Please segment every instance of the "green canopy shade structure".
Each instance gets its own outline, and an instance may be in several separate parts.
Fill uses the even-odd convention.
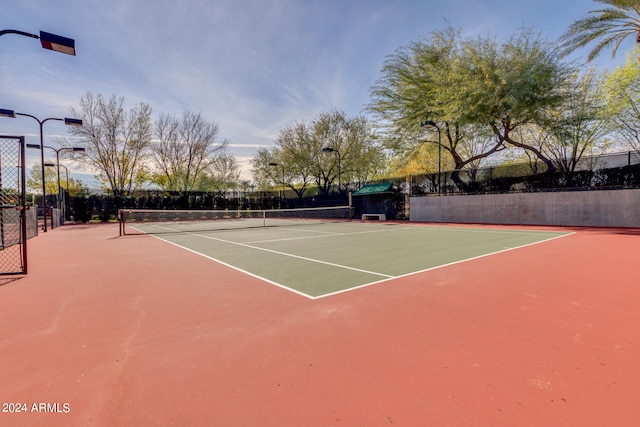
[[[353,218],[361,218],[363,215],[368,216],[377,216],[381,219],[404,219],[405,215],[404,209],[405,203],[405,194],[399,190],[394,182],[382,182],[368,184],[356,191],[352,193]]]
[[[382,193],[391,192],[393,187],[393,182],[384,182],[382,183],[377,183],[364,185],[363,187],[353,193],[354,196],[360,196],[378,194]]]

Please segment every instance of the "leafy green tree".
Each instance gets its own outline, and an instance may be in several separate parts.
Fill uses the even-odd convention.
[[[64,182],[61,182],[61,186],[69,193],[69,197],[84,196],[89,195],[89,190],[88,185],[84,184],[82,180],[71,177],[69,177],[68,182],[68,188],[67,185],[67,181],[65,178]]]
[[[599,55],[605,49],[612,48],[612,57],[614,57],[622,42],[630,36],[635,38],[636,42],[640,42],[640,0],[593,0],[610,7],[590,11],[589,15],[574,22],[561,38],[561,45],[565,55],[595,42],[595,46],[589,53],[586,61],[591,61]]]
[[[276,138],[274,147],[260,149],[251,162],[255,179],[261,184],[262,188],[268,188],[273,183],[284,188],[288,188],[294,191],[298,197],[303,197],[305,192],[314,181],[315,174],[317,170],[314,154],[315,147],[312,138],[312,130],[309,124],[303,121],[283,128]]]
[[[405,152],[399,152],[391,156],[389,160],[389,167],[385,174],[392,176],[400,176],[419,175],[432,173],[437,170],[438,166],[437,161],[437,153],[434,153],[434,147],[424,144],[418,144],[413,149]],[[445,166],[443,169],[447,169]]]
[[[37,163],[32,166],[26,183],[27,188],[39,194],[42,194],[42,171],[41,164]],[[57,194],[58,190],[57,185],[57,174],[55,168],[45,167],[45,188],[47,194]]]
[[[578,166],[585,155],[594,155],[603,153],[612,145],[608,136],[611,132],[610,117],[605,104],[604,89],[605,75],[592,68],[587,70],[576,71],[567,78],[562,87],[564,93],[563,102],[555,108],[548,110],[545,120],[541,122],[532,122],[518,128],[515,132],[516,138],[534,147],[553,163],[555,169],[560,171],[568,185],[572,184]],[[543,173],[546,169],[532,151],[510,150],[502,154],[502,165],[529,164],[530,171],[519,170],[523,173]]]
[[[432,32],[430,39],[413,43],[399,49],[385,61],[382,71],[382,76],[371,88],[371,101],[369,109],[382,125],[380,131],[386,148],[402,159],[409,160],[417,152],[430,155],[425,160],[426,172],[436,173],[438,166],[437,156],[440,151],[440,168],[444,170],[451,165],[454,170],[452,178],[461,189],[467,186],[459,177],[459,171],[466,167],[471,167],[491,154],[504,149],[502,142],[493,140],[488,123],[479,123],[459,113],[455,108],[466,102],[462,100],[464,85],[469,88],[473,81],[465,81],[464,70],[461,63],[467,41],[462,38],[459,31],[447,26],[444,30]],[[427,120],[435,122],[440,134],[425,131],[421,126]],[[421,145],[431,146],[436,148],[424,150]]]
[[[624,66],[617,67],[608,77],[605,88],[605,96],[607,108],[614,124],[615,133],[623,140],[626,148],[633,150],[640,150],[640,48],[637,48],[628,54]]]
[[[344,191],[348,182],[359,181],[366,181],[381,171],[384,154],[378,145],[368,121],[362,116],[349,118],[342,112],[334,111],[321,114],[310,122],[298,122],[281,130],[274,142],[274,147],[259,150],[251,161],[254,178],[258,183],[266,184],[271,182],[292,189],[301,198],[310,185],[315,183],[322,194],[327,194],[333,185],[341,183],[340,191]]]
[[[463,123],[488,124],[492,130],[497,144],[514,146],[531,152],[539,159],[547,164],[549,171],[553,171],[555,166],[550,158],[534,144],[518,138],[518,129],[529,124],[539,124],[544,126],[555,120],[554,113],[565,102],[567,94],[563,86],[573,71],[569,65],[561,62],[554,47],[548,42],[525,28],[504,43],[498,43],[490,39],[478,39],[465,42],[459,59],[458,80],[453,84],[459,87],[459,95],[453,99],[448,113],[458,117]],[[500,147],[494,146],[488,153],[496,152]]]
[[[548,111],[562,104],[563,96],[560,87],[570,68],[560,63],[552,45],[524,28],[503,44],[490,37],[462,38],[459,31],[449,28],[432,33],[430,40],[413,43],[400,49],[385,62],[381,77],[371,89],[372,101],[368,108],[380,119],[385,145],[396,153],[412,149],[417,144],[441,144],[441,151],[451,157],[455,169],[452,178],[463,191],[467,185],[459,177],[460,169],[477,167],[479,161],[505,149],[508,145],[531,151],[553,168],[553,163],[536,147],[516,138],[516,129],[529,123],[545,122]],[[420,125],[425,119],[436,122],[441,132],[440,141],[425,133]]]
[[[546,143],[539,146],[540,151],[547,157],[553,159],[555,164],[564,175],[567,181],[571,181],[573,175],[580,161],[585,154],[594,154],[607,148],[608,141],[604,138],[609,131],[609,119],[604,101],[604,77],[594,69],[590,69],[584,72],[574,72],[563,87],[566,92],[563,103],[554,112],[553,119],[548,127],[550,137]]]
[[[233,155],[224,153],[218,153],[212,160],[206,172],[196,181],[195,189],[199,191],[216,191],[222,193],[228,190],[234,190],[239,187],[240,177],[240,168],[236,159]]]
[[[71,177],[61,177],[60,185],[62,189],[68,192],[69,197],[73,197],[86,195],[89,193],[89,189],[81,180]],[[33,164],[26,181],[27,188],[40,195],[42,191],[42,172],[40,164]],[[50,167],[45,167],[45,173],[46,193],[49,195],[58,193],[57,169]],[[54,163],[54,161],[47,161],[44,163]]]
[[[259,148],[256,153],[250,161],[252,177],[257,187],[262,190],[269,190],[273,188],[274,183],[278,183],[282,180],[278,178],[278,173],[270,165],[270,163],[276,163],[277,156],[275,147],[271,147],[269,148]]]
[[[315,175],[315,182],[322,193],[328,193],[332,185],[339,184],[338,191],[346,191],[347,183],[354,182],[365,183],[380,172],[384,155],[367,120],[362,116],[349,118],[342,112],[335,111],[321,114],[311,123],[313,155],[316,159],[317,171]]]

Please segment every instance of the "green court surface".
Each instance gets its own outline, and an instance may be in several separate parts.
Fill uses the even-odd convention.
[[[334,223],[310,224],[287,227],[270,227],[209,231],[181,231],[181,224],[163,225],[164,233],[156,237],[281,287],[311,298],[318,298],[452,264],[561,237],[568,233],[524,230],[448,227],[352,221]],[[135,229],[144,232],[154,230],[154,224],[136,224]]]

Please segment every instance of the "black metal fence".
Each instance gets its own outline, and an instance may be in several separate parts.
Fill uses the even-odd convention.
[[[139,191],[129,197],[116,197],[105,195],[97,195],[74,197],[70,200],[72,220],[86,223],[91,220],[108,221],[115,220],[118,209],[191,209],[226,210],[254,210],[311,207],[323,207],[344,205],[348,204],[348,195],[344,193],[332,193],[326,196],[312,196],[300,198],[296,196],[294,192],[282,194],[278,191],[268,192],[242,192],[230,191],[225,193],[217,192],[168,192],[153,190]]]
[[[440,194],[451,195],[521,192],[640,188],[640,152],[627,152],[607,155],[583,157],[578,160],[566,159],[548,164],[542,161],[441,172],[439,181],[437,174],[429,174],[379,179],[374,182],[392,182],[391,190],[383,194],[353,199],[354,214],[357,218],[363,213],[385,213],[389,219],[407,219],[409,215],[409,196],[432,195]],[[311,187],[301,198],[293,191],[239,191],[217,192],[169,192],[158,190],[139,191],[128,197],[120,198],[98,195],[75,197],[70,200],[70,213],[73,220],[84,222],[91,220],[112,221],[116,219],[118,209],[187,209],[250,210],[334,206],[346,205],[349,201],[348,193],[373,182],[344,183],[341,188],[333,187],[326,195]]]
[[[579,159],[563,159],[546,163],[541,161],[477,168],[470,168],[454,171],[446,171],[440,174],[440,181],[437,174],[416,175],[411,177],[411,195],[449,194],[472,194],[540,191],[593,190],[602,189],[640,188],[640,152],[630,150],[629,152],[595,156],[585,156]]]

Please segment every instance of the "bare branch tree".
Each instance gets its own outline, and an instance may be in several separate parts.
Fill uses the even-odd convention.
[[[142,183],[144,172],[144,157],[151,143],[151,107],[144,102],[126,112],[124,108],[124,97],[116,98],[115,94],[107,101],[100,95],[94,95],[89,91],[80,101],[79,109],[71,108],[70,110],[74,117],[82,118],[83,122],[83,127],[71,127],[70,132],[74,138],[73,145],[82,145],[85,149],[85,155],[75,159],[85,166],[98,171],[98,178],[103,180],[106,186],[117,196],[128,195],[136,185]],[[64,143],[71,146],[71,142],[65,139]]]
[[[164,189],[178,191],[190,191],[196,189],[198,184],[209,171],[210,167],[214,164],[218,155],[223,154],[228,144],[227,141],[218,141],[219,128],[217,124],[205,121],[201,114],[187,111],[183,113],[181,119],[168,115],[163,115],[156,123],[156,134],[157,140],[153,145],[153,151],[152,158],[159,175],[156,180]]]

